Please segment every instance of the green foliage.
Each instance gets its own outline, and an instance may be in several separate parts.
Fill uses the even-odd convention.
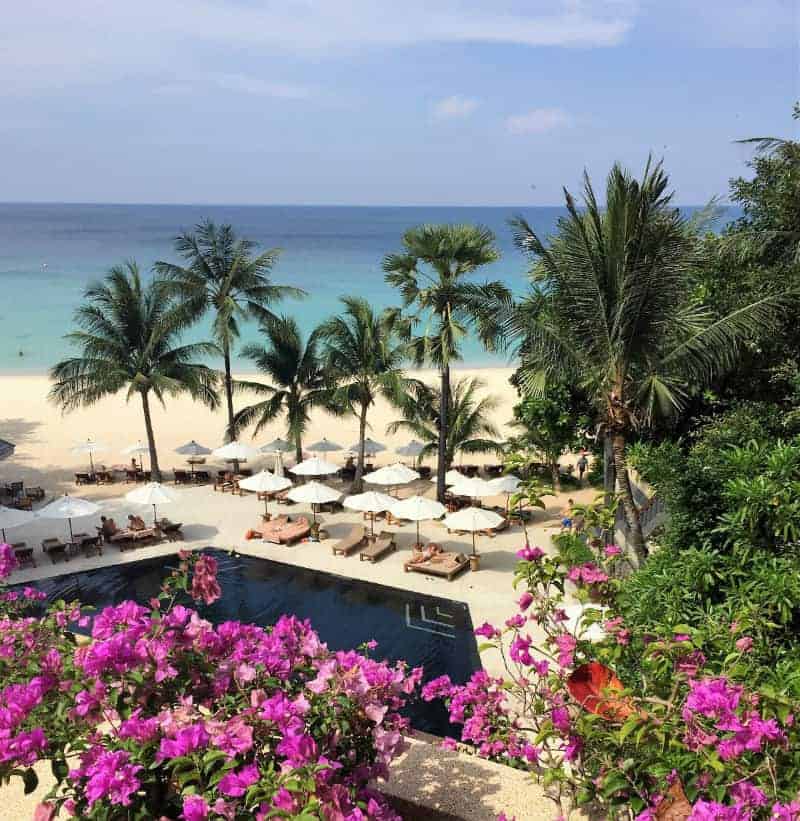
[[[185,393],[213,408],[217,406],[217,373],[197,360],[214,352],[213,346],[206,344],[180,344],[180,337],[191,322],[191,316],[184,306],[171,299],[163,282],[154,280],[144,284],[135,261],[111,268],[102,282],[89,284],[84,295],[85,302],[75,312],[74,321],[78,329],[65,337],[81,354],[59,361],[49,372],[53,383],[49,397],[66,411],[93,405],[104,398],[125,391],[128,399],[136,395],[141,398],[154,478],[160,478],[156,448],[149,411],[149,398],[152,393],[163,405],[166,398]]]
[[[255,423],[256,434],[273,420],[285,413],[288,439],[295,443],[297,461],[302,460],[302,437],[309,423],[311,410],[315,407],[324,407],[329,410],[336,410],[332,398],[332,386],[325,373],[319,352],[317,335],[312,335],[304,341],[297,323],[287,316],[264,320],[260,329],[266,340],[266,345],[251,344],[243,348],[242,355],[254,362],[257,368],[269,378],[270,383],[240,380],[236,384],[239,389],[256,393],[266,398],[235,413],[230,436],[236,438],[242,430]]]
[[[514,407],[514,425],[522,431],[516,440],[522,447],[535,450],[541,453],[550,469],[554,488],[560,490],[560,481],[558,461],[560,456],[569,449],[579,446],[580,440],[579,429],[588,427],[588,418],[578,396],[564,384],[548,384],[542,393],[523,396],[522,400]]]
[[[499,432],[490,418],[497,405],[497,400],[490,396],[479,397],[478,393],[484,386],[478,378],[466,378],[451,384],[449,392],[450,399],[447,411],[446,442],[444,457],[445,470],[449,469],[457,454],[502,453],[503,448],[499,438]],[[399,431],[407,431],[422,442],[426,446],[417,459],[421,462],[426,457],[438,451],[440,426],[441,392],[438,387],[431,387],[417,381],[399,405],[404,419],[394,421],[387,426],[387,433],[393,434]]]

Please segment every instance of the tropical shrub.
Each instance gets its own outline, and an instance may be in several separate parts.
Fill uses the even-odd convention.
[[[0,781],[23,777],[28,792],[37,786],[32,764],[48,758],[57,782],[37,817],[52,817],[56,811],[87,819],[246,819],[287,818],[350,821],[399,818],[367,784],[373,778],[386,777],[389,761],[402,750],[409,722],[398,713],[421,677],[421,671],[374,660],[365,652],[327,650],[309,624],[285,615],[270,629],[228,621],[215,627],[183,603],[192,599],[212,603],[220,594],[214,558],[181,552],[179,566],[147,608],[129,600],[89,618],[77,606],[58,602],[40,619],[26,614],[26,608],[41,597],[34,589],[4,593],[0,621]],[[0,573],[13,569],[13,554],[7,545],[0,547]],[[91,629],[91,640],[79,645],[70,629],[77,624]]]
[[[423,698],[445,700],[452,722],[462,725],[461,745],[485,757],[530,771],[554,800],[562,817],[575,807],[586,807],[612,818],[665,819],[800,819],[800,736],[794,719],[800,702],[766,687],[756,690],[748,685],[755,622],[709,622],[701,628],[680,624],[648,633],[631,629],[615,607],[615,564],[621,560],[619,547],[588,541],[595,561],[570,567],[560,556],[548,557],[540,548],[526,546],[520,551],[514,586],[521,592],[515,613],[501,626],[484,624],[475,631],[486,640],[481,649],[501,649],[507,672],[503,678],[477,672],[466,685],[455,685],[445,676],[424,686]],[[584,605],[582,618],[565,607],[568,592]],[[603,604],[591,604],[590,591],[600,586]],[[450,738],[447,746],[460,746]]]

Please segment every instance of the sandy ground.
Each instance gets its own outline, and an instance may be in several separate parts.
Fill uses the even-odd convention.
[[[0,375],[0,437],[18,445],[14,458],[0,463],[0,482],[23,480],[26,485],[41,486],[51,495],[74,490],[74,472],[89,470],[88,456],[73,454],[70,448],[90,438],[109,447],[95,458],[95,462],[110,465],[130,463],[120,451],[139,440],[146,442],[141,405],[137,396],[127,404],[123,395],[105,400],[92,407],[63,415],[58,408],[46,400],[50,385],[46,376]],[[192,439],[212,449],[224,444],[225,412],[221,408],[213,412],[185,396],[169,400],[165,408],[152,401],[153,424],[161,469],[171,478],[171,468],[187,468],[174,449]],[[456,378],[479,377],[485,384],[485,392],[498,400],[494,422],[506,434],[516,395],[508,380],[513,370],[508,367],[455,371]],[[320,411],[313,414],[304,444],[310,444],[325,436],[346,448],[358,441],[358,427],[356,417],[335,417]],[[370,426],[369,436],[391,448],[407,443],[411,436],[405,432],[389,437],[386,432],[387,423],[399,418],[398,412],[381,399],[373,408],[368,419]],[[254,438],[247,434],[241,439],[256,446],[285,435],[285,423],[277,420]],[[117,495],[119,487],[81,487],[83,496]],[[377,465],[396,461],[397,457],[390,449],[374,460]],[[250,394],[235,397],[236,409],[256,400]],[[415,374],[428,382],[436,379],[434,372],[421,371]],[[331,454],[342,464],[344,453]],[[212,461],[210,467],[225,467]],[[271,456],[264,463],[273,465]],[[480,457],[469,461],[483,461]]]
[[[333,556],[330,547],[360,516],[352,512],[321,515],[331,539],[289,547],[244,541],[244,531],[256,524],[263,505],[252,495],[241,497],[216,493],[210,487],[176,488],[177,501],[158,512],[183,523],[187,547],[199,548],[211,545],[392,586],[451,598],[468,603],[474,625],[500,623],[515,609],[511,585],[516,552],[525,541],[519,526],[478,543],[483,562],[479,572],[467,571],[452,582],[403,571],[403,562],[408,559],[415,526],[410,524],[398,529],[399,550],[376,564]],[[73,470],[85,469],[83,459],[70,453],[70,447],[88,436],[113,446],[104,462],[123,461],[115,452],[143,435],[139,407],[115,401],[62,418],[57,410],[44,402],[47,381],[39,377],[0,377],[0,437],[17,442],[17,454],[0,464],[0,481],[22,480],[43,486],[50,496],[68,490],[77,495],[72,479]],[[420,800],[457,818],[491,821],[502,810],[519,821],[537,821],[552,816],[552,806],[537,787],[506,768],[492,768],[465,756],[447,757],[432,745],[420,744],[396,767],[397,777],[390,790],[405,799]],[[52,566],[37,547],[45,536],[64,536],[67,523],[40,520],[8,532],[9,541],[25,540],[36,547],[38,568],[15,571],[11,581],[18,582],[175,552],[176,544],[164,544],[121,553],[114,547],[106,547],[103,557],[79,558]],[[192,437],[212,448],[222,442],[222,417],[179,399],[157,413],[155,424],[164,467],[181,466],[177,458],[171,462],[170,451]],[[122,496],[130,487],[120,483],[102,488],[80,488],[80,496],[94,496],[118,523],[135,510]],[[530,541],[547,549],[566,498],[549,498],[547,511],[537,511],[529,531]],[[314,417],[307,442],[325,435],[346,446],[356,439],[354,420],[331,419],[322,415]],[[0,790],[0,821],[30,819],[34,802],[16,785]],[[479,374],[502,400],[495,417],[499,427],[509,418],[514,396],[507,382],[508,370],[483,370]],[[422,537],[439,541],[447,549],[469,552],[469,537],[450,536],[440,523],[421,523]],[[373,436],[393,447],[409,437],[385,437],[384,428],[391,415],[383,405],[372,415]],[[417,492],[434,495],[431,482],[420,482],[402,489],[401,496]],[[498,656],[484,654],[482,661],[489,672],[501,673]],[[74,530],[91,532],[99,517],[73,521]],[[588,488],[569,494],[577,501],[589,501],[596,494]],[[257,439],[261,443],[283,433],[277,424]],[[308,513],[306,505],[295,505],[287,509],[292,514]],[[383,453],[381,463],[395,460],[393,453]],[[484,500],[487,505],[503,502],[502,497]]]

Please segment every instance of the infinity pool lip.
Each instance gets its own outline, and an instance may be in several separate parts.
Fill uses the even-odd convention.
[[[307,620],[332,650],[355,649],[373,638],[379,643],[372,656],[407,661],[410,667],[423,666],[425,681],[447,673],[454,682],[464,682],[481,666],[469,608],[465,602],[361,580],[325,570],[318,570],[231,550],[209,548],[204,551],[218,559],[222,598],[213,605],[195,607],[201,615],[216,623],[235,619],[268,627],[284,612]],[[179,561],[177,553],[46,578],[29,584],[47,593],[49,602],[59,599],[75,600],[98,609],[130,598],[145,604],[157,593],[162,578],[175,569]],[[405,708],[414,728],[437,735],[457,735],[459,729],[449,724],[444,706],[416,699]]]

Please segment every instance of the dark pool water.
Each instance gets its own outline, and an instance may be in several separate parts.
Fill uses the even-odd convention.
[[[268,560],[208,550],[219,561],[219,578],[224,594],[213,606],[197,608],[208,620],[217,623],[232,619],[268,627],[283,613],[309,619],[321,638],[333,649],[349,649],[373,638],[379,643],[372,655],[391,660],[403,659],[413,666],[424,666],[426,680],[447,673],[455,682],[465,682],[480,665],[469,608],[463,603],[364,582]],[[145,560],[42,580],[34,584],[52,600],[76,600],[100,608],[129,598],[145,604],[158,592],[163,577],[177,564],[176,556]],[[449,724],[443,707],[418,701],[406,708],[415,728],[439,735],[457,733]]]

